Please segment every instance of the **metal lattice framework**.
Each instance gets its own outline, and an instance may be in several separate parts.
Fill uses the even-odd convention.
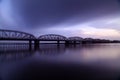
[[[37,39],[42,40],[66,40],[68,39],[64,36],[55,34],[48,34],[46,35],[42,35]]]
[[[68,40],[79,41],[83,40],[83,38],[79,37],[69,37]]]
[[[86,38],[83,40],[88,41],[94,40],[91,38]]]
[[[0,28],[0,39],[34,39],[36,38],[32,35],[28,33],[18,31],[10,30],[1,30]]]

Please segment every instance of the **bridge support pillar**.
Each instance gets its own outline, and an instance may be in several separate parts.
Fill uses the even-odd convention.
[[[76,44],[76,41],[74,41],[74,44]]]
[[[32,40],[29,40],[29,50],[33,49],[32,48]]]
[[[68,46],[69,45],[69,41],[65,41],[65,46]]]
[[[57,41],[57,44],[60,44],[60,41]]]
[[[60,41],[57,41],[57,45],[59,48],[60,44]]]
[[[69,41],[65,41],[65,44],[69,44]]]
[[[82,41],[79,41],[79,44],[82,44]]]
[[[34,50],[39,49],[39,40],[35,40],[34,43],[34,49],[36,49]]]

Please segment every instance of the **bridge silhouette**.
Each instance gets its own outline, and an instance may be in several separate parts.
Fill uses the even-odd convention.
[[[33,35],[28,33],[19,31],[11,30],[5,30],[1,29],[0,32],[0,40],[3,41],[11,41],[9,40],[18,41],[29,41],[29,46],[30,50],[32,47],[32,43],[34,40],[34,47],[35,49],[39,48],[40,41],[56,41],[56,44],[60,45],[58,44],[64,44],[59,42],[61,41],[65,41],[64,42],[65,45],[72,44],[76,44],[91,43],[96,43],[100,41],[97,39],[93,41],[93,39],[91,38],[86,38],[84,39],[80,37],[74,36],[76,37],[66,37],[61,35],[55,34],[50,34],[42,35],[37,38]],[[108,42],[108,40],[103,40],[105,41],[101,41],[104,42]]]

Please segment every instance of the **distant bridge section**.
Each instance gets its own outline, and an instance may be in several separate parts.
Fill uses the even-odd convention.
[[[64,36],[55,34],[45,34],[47,35],[42,35],[37,39],[44,41],[64,41],[68,39]]]
[[[0,30],[0,40],[32,40],[37,39],[31,34],[19,31],[9,30]]]
[[[70,43],[74,43],[74,44],[78,43],[82,43],[83,38],[76,36],[72,37],[69,37],[68,40],[69,42],[66,44]]]
[[[76,37],[69,37],[68,40],[75,41],[79,41],[83,40],[83,38],[75,36]]]

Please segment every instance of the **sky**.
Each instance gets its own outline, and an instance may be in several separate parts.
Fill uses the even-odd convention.
[[[75,36],[79,36],[84,38],[89,37],[93,38],[112,39],[116,39],[120,40],[120,0],[0,0],[0,29],[4,29],[17,30],[27,32],[33,34],[38,37],[39,36],[43,34],[58,34],[63,35],[68,37]]]

